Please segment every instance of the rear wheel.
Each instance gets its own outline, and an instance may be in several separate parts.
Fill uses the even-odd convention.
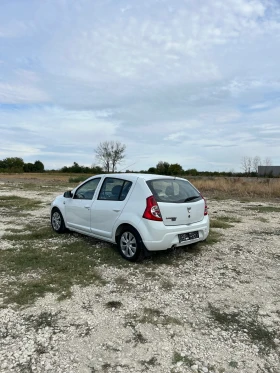
[[[62,215],[60,211],[56,208],[52,210],[51,217],[51,224],[54,231],[58,233],[62,233],[66,231],[64,220]]]
[[[138,232],[134,229],[130,227],[126,227],[128,228],[123,229],[118,238],[117,242],[119,251],[123,258],[125,258],[125,259],[133,262],[137,260],[142,257],[143,251],[143,244],[140,236]]]

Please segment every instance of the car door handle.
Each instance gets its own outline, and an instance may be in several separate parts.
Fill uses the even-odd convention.
[[[90,206],[85,206],[83,207],[89,210],[90,208]]]
[[[114,212],[120,212],[120,209],[113,209]]]

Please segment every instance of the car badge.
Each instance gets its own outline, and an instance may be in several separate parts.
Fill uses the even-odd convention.
[[[188,213],[190,213],[191,209],[191,207],[187,207]]]

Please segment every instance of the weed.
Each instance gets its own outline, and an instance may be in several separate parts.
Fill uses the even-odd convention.
[[[243,221],[239,218],[231,216],[224,216],[222,217],[218,217],[218,220],[221,220],[225,222],[232,223],[239,223]]]
[[[167,279],[163,279],[161,282],[161,286],[164,290],[169,291],[173,289],[174,285],[171,281]]]
[[[225,229],[233,227],[233,225],[227,223],[217,219],[211,219],[210,225],[211,223],[211,228],[218,228]]]
[[[30,315],[25,317],[25,319],[28,323],[28,324],[32,325],[33,328],[37,333],[39,329],[42,329],[47,327],[52,328],[56,326],[58,318],[58,313],[53,314],[50,312],[42,312],[41,314],[37,315]]]
[[[164,314],[163,312],[157,309],[145,307],[143,310],[143,314],[141,316],[139,315],[130,315],[130,320],[135,320],[139,323],[147,323],[157,325],[159,324],[164,325],[168,325],[173,324],[178,325],[182,325],[182,322],[178,318]]]
[[[69,179],[69,183],[79,183],[84,181],[90,177],[90,175],[86,176],[82,176],[70,177]]]
[[[190,367],[195,364],[195,360],[189,357],[181,355],[181,354],[176,351],[173,354],[172,362],[173,364],[177,364],[178,362],[182,362],[189,367]]]
[[[102,366],[102,370],[105,372],[109,372],[107,371],[111,368],[111,364],[109,363],[104,363]],[[92,368],[91,373],[94,373],[95,372],[94,368]]]
[[[258,220],[261,222],[266,223],[270,221],[268,219],[263,217],[259,217]]]
[[[141,332],[137,331],[134,328],[134,336],[133,338],[136,344],[140,343],[143,344],[148,342],[148,340],[143,336]]]
[[[151,359],[147,360],[142,360],[140,361],[141,365],[145,365],[144,366],[148,367],[159,365],[157,361],[156,357],[153,356]]]
[[[275,236],[279,236],[280,234],[280,230],[272,231],[259,231],[253,230],[255,231],[251,231],[250,234],[258,235],[262,235],[260,236],[264,235],[273,236],[273,235]]]
[[[238,368],[238,362],[234,361],[230,361],[229,364],[229,366],[234,368]]]
[[[106,308],[112,309],[113,308],[117,309],[122,307],[122,302],[118,301],[108,301],[106,304]]]

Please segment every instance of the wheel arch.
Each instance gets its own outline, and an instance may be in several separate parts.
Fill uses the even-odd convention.
[[[142,238],[138,230],[137,229],[137,228],[132,225],[128,223],[123,223],[119,225],[116,230],[115,235],[115,242],[117,242],[118,238],[118,237],[121,233],[122,231],[123,233],[124,229],[129,228],[135,230],[143,243]]]

